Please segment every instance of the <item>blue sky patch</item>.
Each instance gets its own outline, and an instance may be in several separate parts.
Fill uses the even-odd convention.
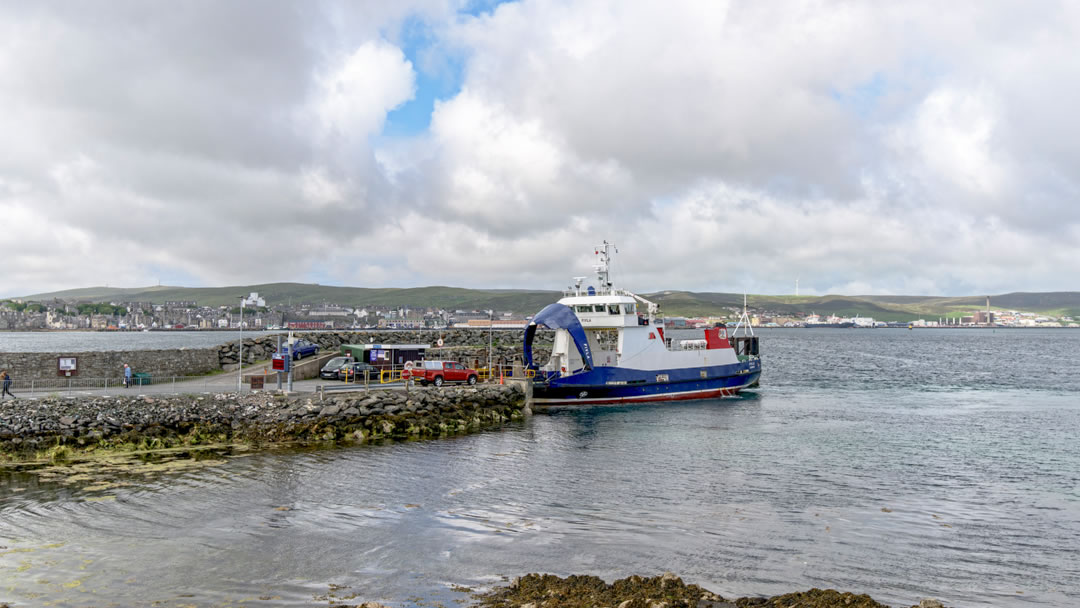
[[[878,71],[871,78],[844,91],[833,89],[831,93],[832,98],[844,106],[850,109],[860,117],[865,118],[872,114],[877,107],[878,102],[887,92],[888,85],[885,75]]]
[[[435,101],[451,98],[460,91],[463,79],[464,57],[441,46],[430,24],[417,17],[411,17],[402,24],[400,44],[403,52],[412,65],[416,76],[416,91],[412,99],[388,113],[382,132],[382,136],[413,136],[424,132],[429,128]]]
[[[500,5],[508,3],[514,0],[470,0],[459,12],[463,14],[474,16],[474,17],[493,13]]]

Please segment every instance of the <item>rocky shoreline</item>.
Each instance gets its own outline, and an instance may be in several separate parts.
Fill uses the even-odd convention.
[[[336,394],[321,400],[316,396],[288,396],[274,393],[159,396],[75,398],[0,401],[0,463],[60,462],[76,457],[79,452],[105,449],[148,450],[221,444],[242,444],[258,446],[264,444],[333,442],[351,444],[383,439],[425,439],[470,432],[522,419],[530,414],[522,388],[511,384],[470,387],[420,388],[408,392],[383,390]]]
[[[677,576],[671,573],[653,577],[632,576],[609,584],[595,576],[574,575],[564,578],[553,575],[533,573],[514,579],[508,586],[473,595],[473,599],[483,608],[769,608],[890,608],[864,594],[856,594],[829,589],[815,589],[769,597],[746,597],[735,599],[726,599],[697,585],[687,585]],[[924,599],[910,608],[945,608],[939,600]]]
[[[534,573],[515,578],[509,585],[478,593],[466,587],[453,586],[454,591],[469,595],[469,599],[455,599],[455,603],[481,608],[890,608],[867,595],[818,588],[769,597],[746,597],[726,599],[697,585],[688,585],[671,572],[659,576],[649,577],[631,576],[609,584],[596,576],[573,575],[563,578],[555,575]],[[318,596],[312,606],[329,606],[333,608],[391,608],[381,602],[371,601],[353,603],[361,594],[343,586],[333,585],[327,594]],[[924,599],[909,608],[947,608],[935,599]],[[422,598],[414,597],[409,600],[419,606],[429,605]],[[15,606],[0,602],[0,608],[15,608]],[[443,606],[442,602],[433,602],[433,606]]]

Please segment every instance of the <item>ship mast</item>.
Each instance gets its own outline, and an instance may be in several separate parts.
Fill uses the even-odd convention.
[[[732,334],[732,336],[736,336],[740,328],[743,328],[744,334],[745,335],[753,336],[754,334],[747,309],[747,296],[744,292],[744,304],[742,313]]]
[[[611,255],[609,249],[613,249],[617,254],[618,251],[614,244],[604,240],[602,244],[595,247],[595,252],[599,259],[599,263],[593,266],[597,273],[601,288],[606,291],[610,292],[612,288],[612,283],[609,276]]]
[[[604,240],[601,245],[595,246],[594,251],[599,258],[598,263],[594,265],[594,269],[597,273],[600,284],[600,292],[613,295],[617,293],[610,278],[610,272],[611,250],[618,254],[618,250],[615,244]],[[647,306],[648,318],[650,324],[656,319],[660,312],[659,305],[627,290],[619,290],[619,292],[632,297]]]

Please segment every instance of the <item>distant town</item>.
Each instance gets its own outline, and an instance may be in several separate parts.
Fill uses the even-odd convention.
[[[0,301],[0,330],[103,330],[128,331],[137,330],[268,330],[291,329],[297,330],[402,329],[461,327],[508,329],[524,328],[530,318],[512,311],[451,309],[432,307],[350,306],[327,302],[320,304],[269,304],[255,291],[233,306],[205,306],[194,300],[92,302],[59,298],[37,301],[16,298]],[[1026,327],[1080,327],[1080,322],[1071,317],[1010,310],[995,310],[988,307],[983,310],[972,310],[969,314],[886,322],[863,316],[846,317],[817,315],[813,313],[785,313],[749,308],[747,316],[752,327],[814,327],[861,328],[902,327],[923,328]],[[742,307],[723,307],[725,314],[696,317],[666,316],[666,326],[677,328],[709,327],[719,323],[736,324],[743,312]]]
[[[384,328],[397,329],[466,326],[519,328],[526,326],[527,320],[510,312],[374,306],[354,307],[331,303],[320,304],[268,305],[258,293],[252,293],[234,306],[202,306],[196,301],[115,301],[100,303],[60,299],[44,301],[26,301],[19,299],[0,301],[0,330],[143,330],[170,329],[235,330],[241,328],[251,330],[295,329],[300,330]]]

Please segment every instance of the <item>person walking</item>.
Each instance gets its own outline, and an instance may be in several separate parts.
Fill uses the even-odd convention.
[[[132,376],[132,370],[126,362],[124,365],[124,387],[127,388],[131,386]]]
[[[2,378],[2,392],[0,392],[0,400],[2,400],[4,396],[9,395],[14,399],[16,398],[11,391],[10,388],[12,384],[12,380],[10,374],[5,370],[0,373],[0,378]]]

